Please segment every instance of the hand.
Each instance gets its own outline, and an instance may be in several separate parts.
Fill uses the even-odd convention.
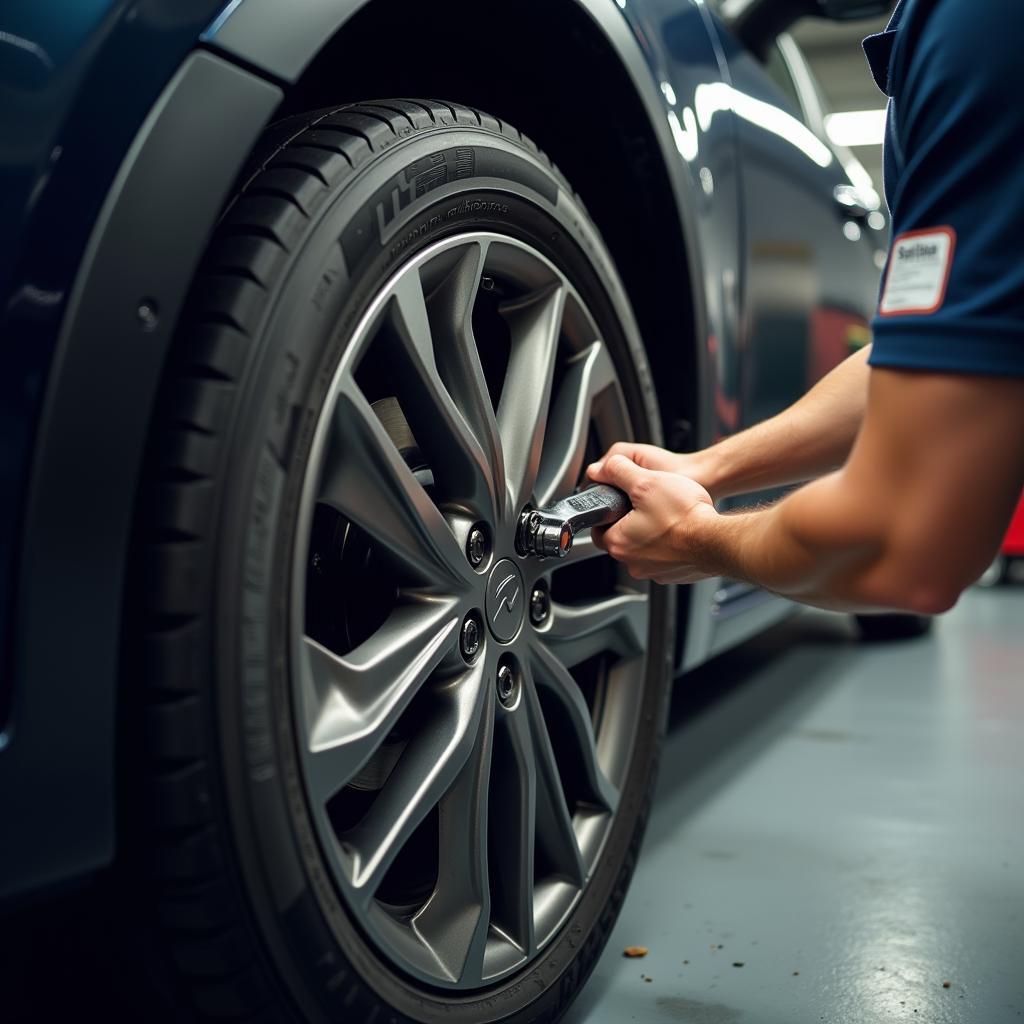
[[[710,493],[696,481],[671,471],[645,468],[623,454],[615,453],[589,467],[588,476],[594,481],[618,486],[628,494],[634,509],[617,523],[607,528],[591,531],[595,544],[626,565],[631,576],[638,579],[651,579],[659,583],[691,583],[711,575],[695,563],[698,550],[695,533],[707,516],[716,516]],[[653,447],[650,452],[671,455]],[[651,446],[635,446],[646,449]]]
[[[588,476],[595,481],[599,478],[593,473],[599,473],[602,463],[612,456],[619,455],[624,456],[640,467],[651,470],[671,473],[688,477],[702,485],[714,496],[717,479],[706,450],[693,453],[676,453],[653,445],[630,442],[617,442],[611,446],[602,458],[593,464],[588,470]]]

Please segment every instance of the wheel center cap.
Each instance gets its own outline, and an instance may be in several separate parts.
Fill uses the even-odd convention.
[[[492,633],[499,642],[507,642],[513,639],[522,625],[526,602],[525,589],[521,573],[516,565],[510,559],[501,559],[493,568],[488,579],[485,602],[487,622]]]

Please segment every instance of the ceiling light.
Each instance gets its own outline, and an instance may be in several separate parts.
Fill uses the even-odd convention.
[[[852,111],[829,114],[825,119],[825,128],[830,139],[835,145],[853,147],[858,146],[881,145],[884,139],[886,112],[885,108],[876,110]]]

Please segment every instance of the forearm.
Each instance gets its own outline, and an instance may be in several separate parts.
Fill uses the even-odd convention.
[[[848,456],[863,418],[866,405],[870,370],[867,361],[870,350],[868,346],[852,355],[823,378],[801,399],[774,417],[688,457],[695,462],[697,478],[718,498],[756,491],[817,478],[841,466]]]
[[[715,509],[711,493],[693,476],[672,467],[649,469],[620,452],[591,468],[592,479],[626,489],[634,509],[615,525],[595,533],[595,543],[625,565],[633,577],[663,584],[687,584],[715,575],[739,579],[813,605],[842,610],[892,609],[933,614],[949,608],[992,560],[1024,484],[1024,378],[881,369],[872,371],[868,401],[854,446],[842,468],[803,486],[767,509],[723,515]]]
[[[1024,452],[1018,440],[1024,435],[1024,383],[1020,380],[876,370],[863,427],[849,459],[841,469],[804,486],[765,510],[722,516],[709,507],[682,521],[680,529],[692,535],[695,564],[706,573],[738,578],[807,603],[847,611],[890,609],[932,614],[948,609],[991,560],[1005,531],[1024,480]]]
[[[742,580],[801,602],[835,610],[856,611],[896,608],[934,611],[929,595],[909,592],[907,575],[901,575],[887,543],[885,518],[862,514],[862,509],[851,509],[848,482],[835,472],[799,490],[767,509],[728,515],[711,513],[690,524],[702,571]]]

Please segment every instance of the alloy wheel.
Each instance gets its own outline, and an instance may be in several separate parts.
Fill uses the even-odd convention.
[[[567,276],[530,244],[481,231],[437,242],[400,267],[371,301],[337,367],[313,438],[298,519],[291,610],[293,703],[305,796],[336,887],[348,912],[388,962],[405,974],[434,986],[472,991],[530,963],[554,937],[582,894],[602,852],[629,763],[645,670],[648,588],[628,578],[584,536],[561,562],[523,560],[513,543],[519,512],[569,493],[579,482],[586,460],[632,432],[619,374],[593,317]]]

